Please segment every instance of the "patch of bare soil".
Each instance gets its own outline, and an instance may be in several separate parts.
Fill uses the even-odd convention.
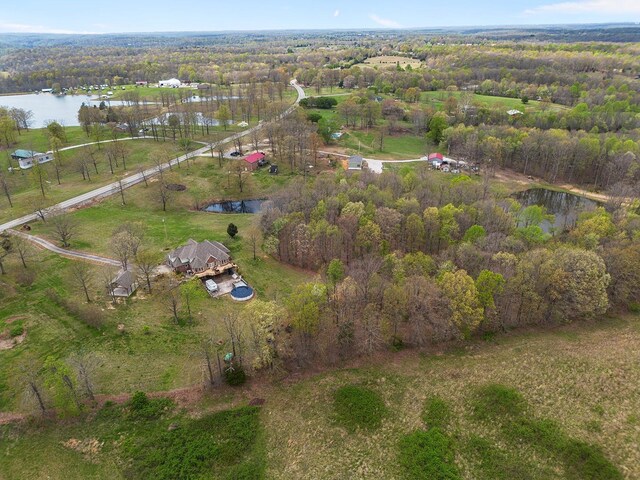
[[[181,184],[169,183],[171,184],[167,184],[166,187],[168,190],[175,191],[184,191],[187,189],[186,185]]]
[[[25,315],[14,315],[16,316],[9,317],[4,320],[4,321],[6,324],[10,324],[16,321],[21,320],[27,318]]]
[[[65,442],[61,442],[63,446],[67,448],[82,454],[84,458],[90,461],[96,460],[94,459],[100,452],[105,442],[101,442],[94,438],[81,440],[73,438],[71,438]]]
[[[20,335],[15,337],[11,337],[7,332],[0,334],[0,351],[5,350],[9,350],[22,343],[26,338],[26,331]]]

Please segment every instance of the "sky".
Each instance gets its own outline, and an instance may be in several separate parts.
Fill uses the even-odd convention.
[[[640,0],[405,0],[401,1],[379,0],[281,0],[277,1],[269,0],[153,0],[59,0],[51,3],[40,0],[21,0],[0,11],[0,32],[45,33],[112,33],[135,32],[306,29],[337,29],[410,28],[452,26],[527,25],[581,23],[640,22]]]

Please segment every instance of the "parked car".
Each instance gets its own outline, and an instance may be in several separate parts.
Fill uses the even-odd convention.
[[[257,162],[258,167],[262,167],[268,164],[268,162],[264,157]]]
[[[230,153],[230,156],[234,157],[238,157],[242,155],[239,151],[234,151]]]
[[[218,291],[218,285],[211,279],[209,279],[205,281],[205,285],[206,289],[210,292],[214,292]]]

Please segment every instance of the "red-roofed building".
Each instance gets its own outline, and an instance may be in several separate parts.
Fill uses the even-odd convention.
[[[437,153],[432,153],[428,155],[428,159],[429,161],[436,160],[443,161],[444,159],[444,158],[443,154],[436,152]]]
[[[255,152],[245,157],[244,159],[249,165],[249,169],[254,170],[259,166],[259,162],[265,158],[265,154],[261,152]]]

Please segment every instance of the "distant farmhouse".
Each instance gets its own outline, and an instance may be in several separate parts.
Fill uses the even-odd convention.
[[[40,164],[48,162],[53,160],[53,152],[41,153],[29,150],[19,149],[10,155],[12,158],[18,162],[19,166],[23,169],[27,169],[32,168],[35,163],[36,162]]]
[[[219,275],[237,267],[232,261],[229,250],[220,242],[206,240],[202,242],[197,242],[191,239],[187,243],[187,244],[174,250],[167,255],[167,263],[175,272],[190,275],[194,275],[199,277]]]
[[[181,86],[181,81],[175,78],[173,78],[166,80],[162,80],[158,82],[158,86],[161,87],[177,88]]]

